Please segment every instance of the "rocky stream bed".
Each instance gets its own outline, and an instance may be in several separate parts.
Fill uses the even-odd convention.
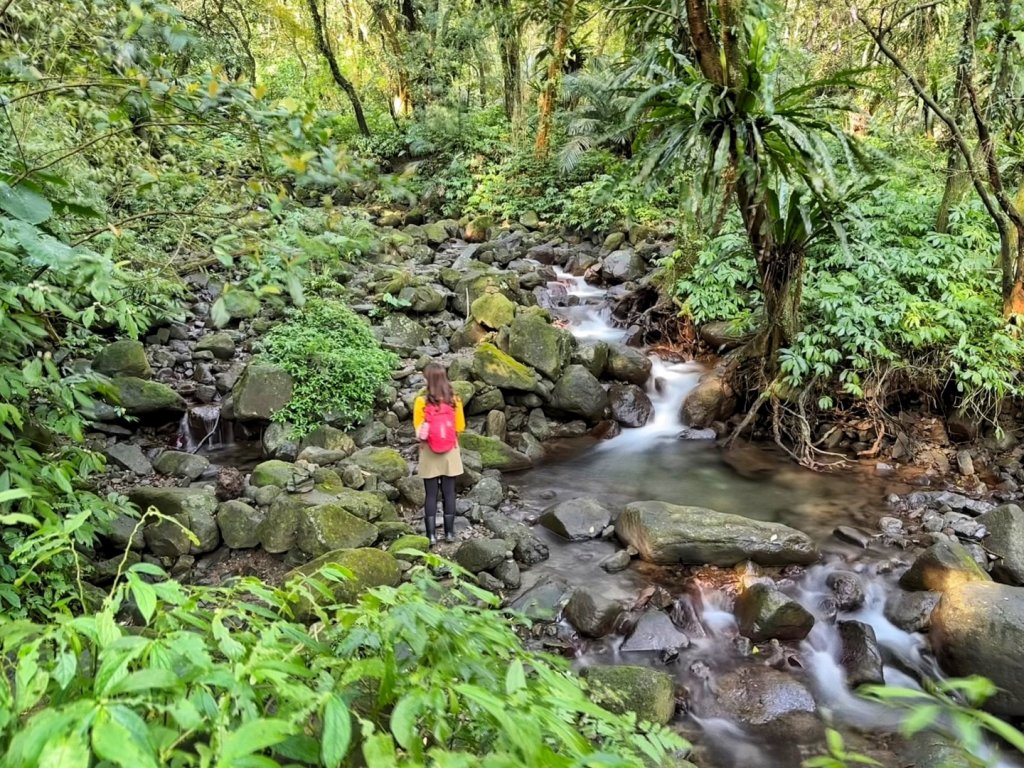
[[[110,457],[109,488],[122,491],[143,509],[153,506],[191,528],[195,542],[169,521],[150,522],[133,537],[134,519],[120,519],[107,551],[95,553],[95,583],[114,577],[121,547],[183,579],[212,584],[243,574],[278,582],[290,571],[329,561],[349,566],[357,578],[337,588],[344,599],[375,584],[395,584],[413,566],[402,550],[422,548],[422,483],[413,476],[416,448],[410,414],[426,362],[441,359],[466,406],[469,430],[461,442],[467,471],[459,483],[457,542],[437,549],[477,575],[480,584],[535,621],[526,642],[572,658],[612,705],[679,728],[696,746],[690,758],[696,766],[796,766],[803,757],[821,753],[826,723],[840,727],[852,745],[887,766],[939,766],[946,747],[941,733],[898,739],[896,713],[852,694],[859,683],[884,682],[914,687],[943,675],[985,674],[1003,689],[990,708],[1011,720],[1024,714],[1024,512],[1019,506],[1020,452],[1007,444],[984,484],[969,454],[947,441],[935,450],[960,469],[969,492],[947,489],[935,473],[899,472],[895,461],[860,462],[844,473],[814,475],[750,444],[723,453],[714,442],[737,422],[735,398],[711,367],[663,358],[633,345],[641,336],[629,323],[612,321],[612,301],[647,287],[649,267],[671,247],[643,229],[614,234],[601,243],[552,237],[535,228],[494,229],[477,222],[389,228],[389,243],[349,283],[357,310],[371,315],[371,296],[393,294],[403,307],[371,319],[379,339],[403,359],[370,420],[350,431],[329,420],[300,442],[272,419],[292,395],[289,374],[253,356],[253,343],[276,319],[245,291],[230,291],[225,328],[215,328],[208,311],[220,287],[197,274],[190,322],[159,329],[143,342],[115,341],[85,365],[110,378],[131,424],[113,406],[98,408],[90,441]],[[853,432],[828,441],[833,450],[863,451],[864,436]]]

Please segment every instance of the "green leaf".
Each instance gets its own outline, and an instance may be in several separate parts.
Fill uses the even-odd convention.
[[[223,296],[217,298],[211,307],[210,312],[210,317],[213,323],[217,327],[225,327],[230,321],[231,317],[227,310]]]
[[[0,208],[15,218],[33,225],[38,225],[48,220],[53,214],[53,208],[49,201],[36,186],[23,181],[13,188],[5,182],[0,182]]]
[[[295,725],[278,719],[258,718],[244,723],[236,730],[227,734],[221,742],[219,753],[218,768],[234,768],[241,765],[241,759],[259,752],[284,740],[295,732]]]
[[[181,686],[181,679],[169,669],[147,668],[132,673],[112,686],[106,694],[113,696],[119,694],[134,693],[156,689],[171,689]]]
[[[348,751],[351,740],[351,718],[348,708],[343,700],[336,693],[328,699],[325,705],[323,715],[323,729],[321,749],[321,753],[324,764],[328,768],[336,768],[341,765]]]
[[[516,658],[509,666],[506,676],[505,686],[507,695],[511,695],[524,688],[526,684],[524,668],[522,662]]]
[[[417,753],[420,747],[418,732],[417,719],[421,701],[419,693],[410,693],[399,700],[392,712],[390,720],[390,729],[398,745],[407,751]]]
[[[157,606],[157,597],[153,586],[143,581],[133,573],[129,573],[129,582],[130,590],[139,610],[148,625],[151,620]]]
[[[45,746],[40,754],[38,768],[88,768],[91,756],[88,748],[81,735],[76,733],[64,736],[50,742]]]
[[[909,736],[913,735],[932,724],[937,718],[941,712],[941,708],[937,705],[926,705],[915,707],[904,721],[902,725],[903,732]]]
[[[104,709],[99,712],[93,724],[92,733],[92,746],[95,753],[99,758],[106,760],[121,768],[158,768],[151,745],[139,742],[128,727],[122,723],[112,719],[108,710]]]

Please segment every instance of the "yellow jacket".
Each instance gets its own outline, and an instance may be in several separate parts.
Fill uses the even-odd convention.
[[[425,417],[424,413],[426,404],[426,396],[418,396],[414,402],[413,421],[414,430],[419,430],[420,426],[424,423]],[[454,399],[455,415],[455,424],[456,432],[460,433],[464,431],[466,427],[463,407],[461,399],[456,395]]]

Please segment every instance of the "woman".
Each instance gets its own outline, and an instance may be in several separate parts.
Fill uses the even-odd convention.
[[[425,393],[416,398],[413,415],[413,425],[420,440],[418,474],[423,480],[426,494],[424,515],[426,534],[432,547],[436,542],[435,532],[439,488],[443,499],[443,517],[445,541],[454,542],[454,521],[456,509],[455,479],[464,472],[457,435],[465,430],[465,420],[462,402],[454,393],[444,367],[432,362],[424,370],[426,381]],[[453,425],[455,434],[444,435],[449,431]]]

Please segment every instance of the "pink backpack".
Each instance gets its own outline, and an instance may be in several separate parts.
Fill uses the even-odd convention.
[[[455,409],[451,404],[445,403],[438,404],[427,404],[424,411],[425,420],[420,429],[420,439],[425,439],[431,451],[435,453],[445,453],[451,450],[457,445],[458,439],[455,424]]]

